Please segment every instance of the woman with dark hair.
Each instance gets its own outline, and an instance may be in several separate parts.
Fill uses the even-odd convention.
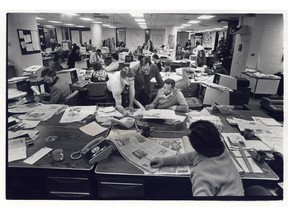
[[[99,62],[94,62],[92,65],[93,70],[91,78],[91,82],[103,82],[108,81],[108,75],[102,68],[102,64]]]
[[[68,68],[75,68],[75,63],[76,61],[80,61],[81,60],[80,53],[80,47],[76,45],[74,45],[70,54],[69,55],[67,64],[68,66]]]
[[[151,160],[151,166],[156,168],[164,166],[175,165],[190,165],[192,166],[190,178],[191,179],[193,196],[244,196],[244,192],[241,178],[229,154],[221,140],[218,130],[212,122],[201,120],[190,124],[189,140],[195,151],[164,158],[155,158]]]

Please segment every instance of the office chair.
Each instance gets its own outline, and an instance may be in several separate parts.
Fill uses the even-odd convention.
[[[105,100],[106,99],[105,94],[106,86],[107,86],[106,82],[96,82],[94,83],[88,83],[86,86],[86,87],[88,91],[88,97],[89,101],[101,101],[101,102]]]
[[[65,98],[64,104],[72,106],[74,105],[78,105],[79,103],[78,104],[79,96],[79,92],[80,91],[76,90],[74,92],[69,95]]]

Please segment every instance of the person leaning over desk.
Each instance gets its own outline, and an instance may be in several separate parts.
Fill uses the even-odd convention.
[[[195,151],[164,158],[153,158],[150,163],[151,166],[157,168],[164,166],[175,165],[193,165],[190,175],[190,179],[192,184],[192,190],[193,196],[244,196],[244,191],[240,175],[233,162],[220,137],[218,130],[212,122],[201,120],[191,124],[189,130],[189,141]]]
[[[134,80],[135,73],[132,69],[128,67],[124,67],[120,72],[120,74],[111,75],[107,83],[106,96],[107,103],[108,102],[114,102],[115,100],[115,106],[117,110],[123,114],[123,116],[127,116],[129,114],[127,109],[124,108],[129,108],[129,111],[134,111],[133,104],[135,95]]]
[[[151,102],[150,97],[151,89],[150,85],[150,81],[154,76],[155,78],[158,86],[160,89],[163,85],[163,81],[157,66],[153,63],[152,64],[149,58],[150,57],[145,57],[140,60],[140,61],[138,65],[133,66],[133,69],[135,73],[135,89],[136,95],[135,97],[141,104],[146,105],[150,103]]]
[[[51,68],[47,67],[43,69],[41,73],[41,77],[43,77],[44,82],[48,84],[50,89],[50,94],[47,93],[43,93],[38,96],[35,96],[34,99],[37,103],[38,102],[40,101],[44,103],[59,104],[63,104],[65,100],[66,97],[70,95],[70,87],[67,81],[57,76],[56,75],[56,71]],[[46,99],[50,98],[50,100],[49,101]]]
[[[169,78],[164,81],[164,84],[163,88],[159,89],[155,99],[154,100],[150,105],[146,105],[145,108],[149,110],[150,109],[156,108],[161,109],[170,109],[181,112],[189,112],[189,109],[188,104],[184,96],[180,90],[176,88],[175,87],[175,80]]]

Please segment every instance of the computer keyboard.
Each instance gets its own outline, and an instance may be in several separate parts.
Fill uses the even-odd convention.
[[[88,81],[86,80],[80,80],[82,81],[78,81],[73,84],[74,86],[81,87],[81,88],[87,85],[88,83]]]

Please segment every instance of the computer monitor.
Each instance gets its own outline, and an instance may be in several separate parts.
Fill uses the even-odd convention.
[[[234,77],[227,75],[216,73],[214,76],[213,83],[218,84],[222,86],[224,86],[234,90],[238,89],[237,88],[237,79]]]
[[[79,79],[78,78],[77,70],[76,68],[73,68],[65,70],[57,71],[57,76],[60,77],[68,82],[68,84],[72,84],[76,83]]]
[[[125,62],[133,62],[134,60],[133,55],[126,55],[125,58]]]
[[[73,85],[75,83],[78,82],[79,79],[78,78],[77,70],[76,69],[71,71],[70,70],[71,81]]]

